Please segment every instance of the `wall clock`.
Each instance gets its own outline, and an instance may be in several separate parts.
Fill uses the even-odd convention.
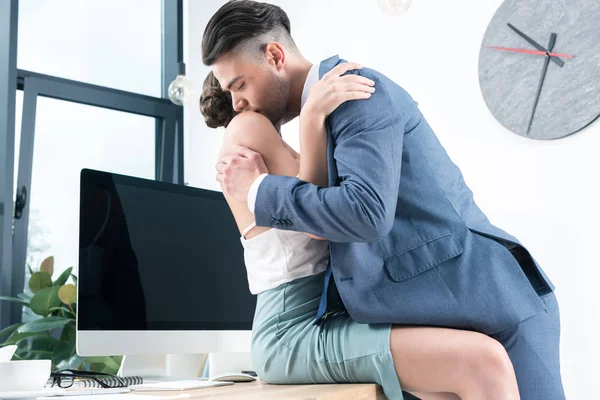
[[[485,33],[479,53],[479,79],[482,95],[491,113],[504,127],[517,134],[528,138],[544,140],[560,138],[577,132],[589,125],[600,116],[600,0],[505,0],[494,15]]]

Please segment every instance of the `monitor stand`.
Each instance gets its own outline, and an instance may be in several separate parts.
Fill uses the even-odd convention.
[[[208,377],[213,377],[224,374],[232,374],[256,370],[253,366],[250,352],[234,352],[228,353],[222,352],[224,353],[209,353],[208,358]]]
[[[212,377],[226,373],[236,373],[250,371],[254,371],[250,352],[224,353],[194,354],[178,354],[158,355],[154,356],[150,355],[125,355],[118,373],[119,376],[140,376],[147,380],[156,380],[161,381],[185,379],[196,379],[203,376],[204,367],[208,361],[209,369],[208,377]]]
[[[145,381],[150,380],[163,381],[185,379],[196,379],[202,376],[207,358],[207,354],[170,354],[166,355],[128,355],[124,356],[118,374],[120,376],[141,376]]]

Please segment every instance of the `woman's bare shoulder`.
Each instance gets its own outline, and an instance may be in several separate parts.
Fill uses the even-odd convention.
[[[224,142],[230,145],[243,145],[257,151],[265,146],[270,145],[281,140],[279,135],[270,120],[261,114],[253,112],[243,112],[234,117],[229,124],[225,131]]]
[[[273,126],[269,119],[262,114],[252,111],[246,111],[238,114],[231,120],[227,128],[228,129],[235,128],[241,125],[249,123],[264,125],[264,124],[268,125]]]
[[[235,117],[230,123],[226,130],[221,151],[221,155],[235,154],[240,146],[246,147],[260,154],[262,157],[270,173],[278,175],[296,176],[298,173],[298,162],[284,145],[284,142],[279,134],[269,119],[262,115],[252,112],[243,112]]]

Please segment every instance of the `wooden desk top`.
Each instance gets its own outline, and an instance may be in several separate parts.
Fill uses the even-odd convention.
[[[375,400],[385,400],[381,387],[375,384],[336,384],[292,385],[273,385],[258,381],[247,383],[236,383],[232,385],[219,387],[198,389],[180,392],[132,392],[121,396],[134,400],[136,396],[142,396],[146,399],[167,399],[171,400],[188,399],[245,400]]]

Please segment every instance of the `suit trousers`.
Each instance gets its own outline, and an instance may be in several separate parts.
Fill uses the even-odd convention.
[[[560,336],[560,316],[558,303],[554,292],[550,292],[542,283],[535,271],[532,259],[524,252],[522,247],[509,248],[511,253],[522,269],[526,277],[544,304],[544,310],[529,318],[503,331],[489,335],[504,346],[514,367],[520,394],[522,400],[564,400],[565,396],[561,378],[559,350]],[[405,393],[405,399],[416,399],[412,395]]]
[[[546,307],[544,311],[504,331],[491,335],[491,337],[499,341],[506,349],[514,367],[522,400],[564,400],[565,396],[561,378],[559,352],[560,327],[559,308],[554,292],[540,296]]]

